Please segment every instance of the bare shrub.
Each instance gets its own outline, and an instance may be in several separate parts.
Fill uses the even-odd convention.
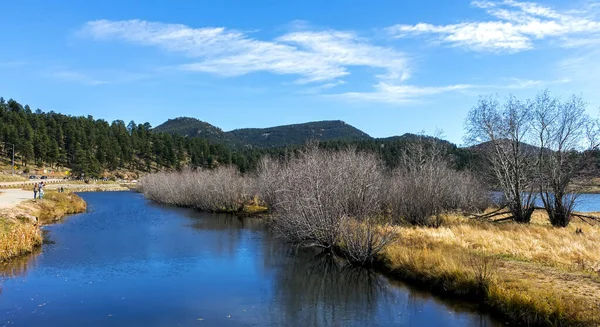
[[[403,164],[392,172],[387,184],[387,189],[384,194],[393,219],[396,223],[403,222],[421,226],[438,226],[442,223],[441,215],[448,212],[457,210],[472,211],[482,210],[489,206],[490,199],[483,184],[470,172],[459,172],[450,168],[443,155],[442,149],[434,138],[421,138],[410,145],[402,155]]]
[[[277,213],[273,226],[275,232],[291,241],[333,250],[336,246],[343,245],[345,254],[356,263],[365,263],[380,251],[388,240],[388,237],[380,237],[376,228],[377,220],[372,218],[381,214],[381,195],[384,177],[380,161],[373,154],[359,153],[351,149],[334,152],[329,152],[319,149],[315,146],[309,146],[296,157],[282,164],[277,188],[274,193],[276,198],[274,208]]]
[[[213,170],[185,170],[181,172],[158,173],[145,176],[139,181],[139,190],[148,198],[155,201],[172,205],[196,208],[204,211],[221,212],[233,212],[241,210],[244,204],[250,197],[250,181],[241,175],[235,167],[220,167]]]
[[[469,256],[469,265],[471,269],[476,282],[479,288],[486,291],[489,286],[497,271],[499,265],[499,261],[497,257],[484,253],[478,254],[472,252]]]
[[[384,248],[388,244],[396,238],[396,234],[389,232],[390,220],[386,216],[369,217],[360,223],[346,218],[342,222],[340,239],[342,243],[340,248],[344,256],[351,262],[358,265],[369,265]]]
[[[284,167],[285,163],[266,156],[261,158],[258,166],[258,170],[254,186],[255,186],[255,191],[263,202],[270,208],[274,208],[276,203],[277,191],[282,184],[282,180],[284,177]]]

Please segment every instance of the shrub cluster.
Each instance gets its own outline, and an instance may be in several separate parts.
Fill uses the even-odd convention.
[[[189,207],[211,212],[236,212],[242,209],[245,202],[249,200],[252,187],[249,178],[243,177],[235,167],[220,167],[213,170],[184,170],[180,172],[174,172],[158,173],[145,176],[139,182],[138,188],[147,198],[159,202],[176,206]]]
[[[331,152],[321,150],[316,147],[309,147],[295,157],[283,162],[264,160],[257,178],[260,196],[267,200],[276,214],[273,224],[273,230],[279,235],[296,243],[320,247],[330,250],[342,252],[349,260],[358,264],[367,264],[391,239],[391,234],[383,229],[388,220],[382,218],[382,194],[384,186],[384,175],[381,163],[373,154],[360,153],[350,150]]]
[[[349,149],[332,152],[310,145],[292,157],[282,160],[263,158],[255,176],[242,176],[234,167],[223,167],[212,170],[186,171],[175,173],[160,173],[147,176],[140,180],[140,190],[150,199],[173,205],[191,207],[206,211],[227,212],[238,212],[256,195],[274,213],[271,226],[273,231],[279,236],[299,245],[319,247],[342,255],[355,264],[364,265],[369,264],[393,238],[394,233],[388,227],[392,224],[410,224],[424,226],[439,226],[443,214],[457,210],[474,210],[487,207],[488,197],[485,188],[469,172],[456,172],[434,155],[423,155],[431,152],[434,147],[429,146],[404,154],[406,164],[392,171],[386,169],[377,155]]]

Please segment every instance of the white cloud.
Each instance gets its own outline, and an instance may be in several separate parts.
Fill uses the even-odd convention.
[[[600,22],[588,17],[585,11],[568,11],[560,12],[549,7],[531,2],[519,2],[512,0],[498,1],[473,1],[471,5],[485,10],[494,19],[485,21],[462,22],[457,24],[437,25],[426,23],[419,23],[415,25],[398,24],[387,29],[394,36],[399,38],[403,37],[427,35],[433,36],[432,41],[456,47],[485,52],[517,52],[534,48],[537,40],[548,39],[557,39],[563,42],[562,46],[568,46],[567,39],[572,43],[574,39],[578,41],[600,39]]]
[[[239,31],[218,27],[194,28],[178,24],[169,24],[139,20],[117,21],[99,20],[86,23],[79,34],[106,40],[116,39],[142,45],[158,47],[165,50],[182,54],[195,60],[178,67],[183,70],[211,73],[224,76],[238,76],[250,73],[263,71],[275,74],[289,74],[299,76],[298,82],[303,83],[331,81],[350,74],[348,68],[352,66],[364,66],[380,69],[383,73],[377,76],[381,79],[390,79],[405,80],[410,76],[407,59],[404,54],[392,49],[374,45],[352,33],[329,30],[323,31],[309,31],[288,33],[273,40],[259,40]]]
[[[501,90],[541,89],[554,84],[570,83],[569,79],[554,80],[537,80],[514,78],[510,78],[507,84],[459,84],[440,86],[419,86],[403,84],[393,84],[382,82],[374,85],[374,91],[370,92],[350,92],[326,95],[352,101],[357,100],[371,102],[377,102],[395,104],[400,104],[418,101],[425,99],[426,97],[450,92],[462,92],[471,95],[475,95],[474,91],[481,92],[488,92]]]
[[[564,78],[555,80],[536,80],[530,79],[510,78],[511,83],[504,85],[496,86],[497,88],[516,89],[538,88],[539,89],[545,88],[552,85],[568,83],[572,81],[568,78]]]
[[[386,103],[399,104],[416,101],[421,99],[424,97],[447,92],[464,90],[476,88],[480,86],[465,84],[460,84],[444,86],[437,86],[433,87],[429,86],[421,87],[412,85],[400,84],[390,84],[383,82],[374,85],[374,91],[370,92],[349,92],[329,95],[327,96],[351,100],[356,100],[372,102],[381,102]]]

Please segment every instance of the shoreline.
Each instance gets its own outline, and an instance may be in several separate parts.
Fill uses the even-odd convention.
[[[595,239],[600,236],[597,226],[590,226],[574,221],[571,226],[561,229],[549,226],[543,212],[539,211],[531,225],[520,225],[512,223],[474,222],[461,215],[451,215],[449,224],[439,228],[403,226],[391,227],[396,230],[398,239],[389,245],[370,267],[388,278],[409,284],[443,297],[447,297],[473,304],[485,312],[510,322],[534,326],[597,326],[600,322],[600,269],[571,267],[569,261],[539,259],[535,256],[544,256],[543,251],[531,254],[531,258],[509,253],[501,249],[507,244],[518,241],[519,235],[533,234],[528,241],[533,243],[545,241],[546,233],[557,233],[568,242],[580,240],[587,236]],[[498,233],[508,235],[506,240],[500,240],[496,250],[479,249],[489,240],[477,233]],[[242,217],[265,218],[264,214],[240,211],[234,213]],[[456,243],[445,243],[436,238],[443,238],[445,233],[451,233]],[[581,267],[593,264],[593,258],[582,259]],[[586,236],[574,236],[576,228],[583,228]],[[550,252],[557,249],[558,245],[550,244],[546,250]],[[472,229],[472,235],[465,235],[465,228]],[[561,289],[554,286],[568,284]],[[593,300],[596,294],[599,300]],[[587,291],[587,296],[581,295]]]
[[[43,235],[41,230],[41,226],[53,223],[58,221],[67,215],[85,212],[87,209],[87,205],[83,199],[71,192],[60,193],[48,190],[43,200],[27,200],[11,207],[5,208],[0,210],[0,262],[9,262],[14,259],[30,253],[43,244]]]
[[[447,225],[439,228],[428,228],[400,226],[394,227],[399,239],[388,246],[374,263],[374,268],[391,278],[422,287],[434,293],[468,301],[481,306],[485,311],[514,323],[535,326],[598,326],[600,322],[600,268],[598,260],[597,245],[600,238],[599,225],[593,226],[574,221],[568,228],[554,228],[547,223],[543,212],[537,211],[530,226],[511,223],[476,222],[456,214],[449,217]],[[575,232],[579,228],[583,229],[582,233]]]

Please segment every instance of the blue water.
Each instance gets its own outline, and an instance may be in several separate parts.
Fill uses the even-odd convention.
[[[600,212],[600,194],[582,194],[577,198],[575,207],[576,211],[585,212]]]
[[[575,211],[582,212],[600,212],[600,194],[580,194],[577,198],[575,204]],[[494,201],[498,201],[502,199],[502,192],[492,192],[492,197]],[[543,203],[539,196],[536,200],[536,206],[543,207]]]
[[[31,326],[347,326],[501,326],[489,317],[461,304],[442,300],[386,279],[367,270],[350,268],[329,256],[287,246],[269,237],[262,222],[255,219],[240,219],[232,216],[201,213],[186,209],[166,207],[152,203],[135,193],[82,193],[89,206],[89,213],[68,217],[61,223],[45,227],[48,242],[37,252],[3,267],[0,300],[0,325]]]

